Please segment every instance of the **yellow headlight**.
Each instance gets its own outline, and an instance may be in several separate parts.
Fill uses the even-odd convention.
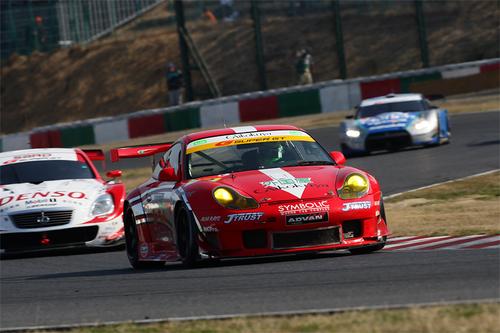
[[[224,206],[226,206],[235,200],[231,192],[224,188],[217,188],[214,192],[213,194],[215,198],[218,202]]]
[[[339,192],[340,198],[345,199],[349,199],[358,198],[364,196],[368,192],[369,186],[368,180],[363,175],[359,174],[352,174],[347,176],[342,187]]]
[[[253,209],[259,206],[255,199],[241,195],[236,191],[230,188],[226,187],[219,187],[214,190],[213,195],[214,199],[222,206],[226,208],[233,209]]]

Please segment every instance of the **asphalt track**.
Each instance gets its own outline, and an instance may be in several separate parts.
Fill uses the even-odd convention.
[[[498,249],[479,250],[381,252],[369,255],[353,256],[343,252],[325,253],[312,258],[296,256],[224,261],[218,264],[206,265],[197,269],[185,269],[177,264],[170,264],[160,270],[135,272],[130,269],[124,251],[95,253],[60,253],[48,256],[33,256],[0,261],[0,326],[2,330],[18,327],[24,327],[200,316],[331,309],[350,307],[484,300],[500,300],[500,254]],[[500,112],[451,116],[452,144],[434,148],[416,149],[351,159],[347,163],[370,171],[378,178],[386,195],[499,168],[500,160]],[[338,148],[336,128],[323,128],[309,131],[330,151]]]

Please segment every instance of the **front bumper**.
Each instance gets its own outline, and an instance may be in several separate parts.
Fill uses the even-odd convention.
[[[269,205],[260,209],[265,212],[260,221],[247,221],[235,223],[224,224],[224,218],[219,222],[201,223],[204,230],[201,235],[199,243],[203,254],[214,257],[241,257],[332,250],[355,248],[375,244],[381,241],[382,237],[387,236],[389,232],[385,222],[380,215],[380,193],[377,198],[370,196],[362,199],[345,201],[337,198],[328,201],[329,208],[316,214],[328,213],[328,221],[323,221],[291,225],[287,223],[286,216],[291,216],[278,210],[279,205]],[[343,203],[369,202],[370,208],[350,211],[342,211]],[[199,220],[206,216],[213,216],[213,212],[202,212],[197,214]],[[291,214],[297,216],[315,215],[313,211],[299,214]]]
[[[93,247],[116,246],[124,243],[124,233],[122,217],[120,216],[108,221],[90,224],[71,225],[67,225],[56,227],[29,229],[21,229],[11,230],[0,233],[0,253],[8,253],[27,252],[62,248],[85,247]]]
[[[362,137],[353,139],[346,137],[343,138],[342,143],[346,148],[353,152],[369,152],[385,150],[392,150],[401,149],[414,146],[430,145],[439,143],[439,136],[437,131],[422,134],[414,135],[405,130],[398,130],[396,131],[386,131],[382,132],[368,133]]]

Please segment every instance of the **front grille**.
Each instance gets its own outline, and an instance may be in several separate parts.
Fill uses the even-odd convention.
[[[72,214],[72,210],[68,210],[64,211],[53,211],[37,212],[21,214],[11,215],[10,216],[11,219],[17,228],[40,228],[56,226],[67,224],[71,221]]]
[[[290,232],[278,233],[273,233],[273,249],[282,249],[302,247],[326,245],[338,243],[340,242],[339,229],[338,227],[331,227],[333,228]]]
[[[95,239],[98,231],[98,226],[90,226],[84,227],[40,232],[32,232],[9,234],[0,234],[0,247],[6,251],[27,250],[32,250],[45,248],[67,246],[72,245],[82,245],[86,242]],[[42,240],[48,240],[43,243]]]
[[[349,221],[342,222],[342,229],[343,235],[345,239],[360,237],[362,234],[362,220],[347,220]]]
[[[388,132],[385,132],[370,134],[367,137],[365,143],[366,150],[370,151],[383,150],[390,150],[402,148],[406,147],[411,146],[412,142],[411,137],[408,132],[404,131],[392,131]]]
[[[243,243],[245,248],[249,249],[266,248],[267,246],[267,234],[266,230],[252,230],[250,231],[243,231],[242,236],[243,234]]]

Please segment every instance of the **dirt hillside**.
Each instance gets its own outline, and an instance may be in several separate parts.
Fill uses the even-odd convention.
[[[30,56],[13,56],[4,63],[1,69],[1,107],[0,128],[2,133],[13,133],[44,125],[89,118],[117,115],[145,109],[163,107],[168,104],[164,74],[165,63],[170,60],[180,65],[177,33],[174,25],[158,25],[172,15],[163,5],[111,35],[89,45],[60,49],[49,54],[35,53]],[[411,2],[396,5],[398,9],[381,12],[344,9],[342,17],[348,77],[357,77],[395,71],[421,68],[414,12]],[[268,86],[272,88],[294,85],[296,81],[294,70],[294,55],[297,48],[311,47],[314,61],[313,73],[315,82],[339,78],[334,29],[333,13],[317,11],[304,16],[262,15],[262,29]],[[446,7],[446,16],[440,8],[429,8],[426,16],[431,65],[437,65],[500,57],[499,43],[500,9],[496,1],[466,1]],[[190,22],[187,27],[205,59],[214,78],[224,95],[260,90],[255,59],[253,27],[250,17],[241,15],[240,20],[213,25],[199,20]],[[198,73],[193,73],[194,87],[197,99],[209,98],[208,88]]]

